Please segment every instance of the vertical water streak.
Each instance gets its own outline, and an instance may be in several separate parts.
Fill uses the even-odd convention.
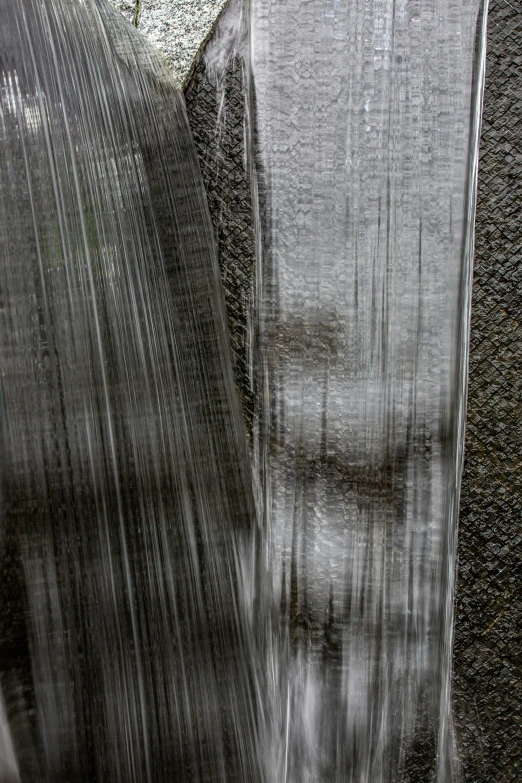
[[[221,289],[209,214],[182,98],[164,61],[102,0],[0,0],[0,343],[2,422],[1,595],[1,682],[5,703],[1,730],[11,741],[22,781],[222,781],[258,780],[255,676],[250,623],[244,612],[239,557],[254,518],[246,443],[230,363]]]

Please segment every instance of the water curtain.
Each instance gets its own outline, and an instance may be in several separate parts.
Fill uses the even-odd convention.
[[[0,772],[9,781],[266,781],[270,783],[393,783],[458,778],[451,714],[450,663],[458,499],[462,460],[474,205],[483,73],[486,7],[482,0],[287,0],[231,0],[204,55],[216,99],[217,147],[234,126],[244,154],[236,156],[248,187],[255,260],[242,302],[235,361],[250,439],[249,454],[232,374],[215,246],[201,176],[180,93],[162,59],[102,0],[0,0],[4,24],[0,32],[0,146],[2,581],[0,737],[5,748]],[[240,89],[231,101],[230,69]]]
[[[264,370],[258,393],[258,467],[263,488],[265,569],[258,584],[273,609],[267,614],[265,655],[274,717],[266,738],[272,780],[383,783],[405,779],[451,781],[458,773],[451,720],[450,669],[457,518],[462,463],[477,157],[484,68],[486,5],[479,0],[274,1],[252,0],[247,21],[247,55],[251,68],[259,225],[259,364]]]
[[[249,781],[256,770],[254,658],[239,587],[239,555],[254,520],[246,442],[231,371],[219,275],[209,214],[182,96],[164,60],[107,3],[75,0],[0,0],[0,204],[2,420],[2,732],[7,738],[1,780],[46,781]]]

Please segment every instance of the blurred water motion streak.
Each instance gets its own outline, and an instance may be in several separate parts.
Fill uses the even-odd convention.
[[[387,783],[403,780],[450,782],[458,773],[451,723],[450,676],[456,527],[462,459],[475,193],[484,63],[486,4],[479,0],[316,0],[251,0],[244,57],[251,65],[250,128],[257,145],[251,159],[258,176],[258,301],[259,349],[255,455],[261,480],[265,522],[259,585],[267,610],[263,636],[273,718],[266,735],[271,779],[303,783]]]
[[[209,214],[182,97],[163,59],[103,0],[0,0],[0,344],[2,389],[1,630],[0,777],[2,781],[192,781],[245,781],[258,779],[254,661],[250,628],[239,584],[239,554],[254,519],[246,441],[231,370],[220,283]]]
[[[485,2],[454,0],[232,0],[204,56],[216,98],[216,145],[223,152],[230,127],[250,204],[257,256],[255,284],[238,280],[241,323],[237,369],[248,410],[259,525],[255,525],[249,460],[231,372],[221,291],[207,206],[180,96],[162,60],[100,0],[0,0],[3,24],[0,30],[0,295],[2,519],[0,776],[12,781],[267,781],[271,783],[450,783],[458,774],[451,725],[450,659],[456,524],[462,453],[477,151],[482,92]],[[232,105],[229,77],[233,70],[242,96]]]

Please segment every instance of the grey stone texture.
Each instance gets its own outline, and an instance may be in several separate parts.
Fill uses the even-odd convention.
[[[461,498],[459,534],[459,570],[457,588],[454,651],[454,692],[456,721],[465,783],[512,783],[522,780],[522,593],[522,459],[522,223],[521,219],[522,185],[522,1],[491,0],[489,14],[485,97],[481,140],[472,309],[466,456]]]
[[[212,32],[218,16],[228,0],[108,0],[116,7],[158,47],[167,57],[180,83],[185,85],[192,71],[194,61],[199,51]]]
[[[139,16],[141,2],[138,0],[109,0],[109,2],[123,14],[127,18],[130,23],[135,25],[137,20],[137,14]]]

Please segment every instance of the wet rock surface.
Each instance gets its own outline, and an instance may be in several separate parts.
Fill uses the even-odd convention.
[[[255,245],[253,207],[251,197],[251,183],[245,163],[244,130],[245,97],[244,92],[245,74],[239,57],[232,62],[222,86],[226,98],[224,115],[220,116],[219,92],[215,80],[209,77],[205,57],[200,57],[193,76],[185,92],[187,111],[197,150],[210,209],[217,245],[226,303],[232,358],[236,382],[249,437],[252,433],[254,400],[250,373],[252,330],[251,324],[255,279]]]
[[[461,496],[459,532],[459,573],[457,586],[454,655],[454,687],[455,713],[465,783],[508,783],[522,778],[522,755],[520,739],[522,720],[521,594],[522,562],[520,518],[522,506],[521,444],[522,440],[522,245],[520,207],[522,197],[521,158],[522,116],[522,4],[517,0],[490,2],[484,111],[481,140],[472,309],[468,408],[465,465]]]

